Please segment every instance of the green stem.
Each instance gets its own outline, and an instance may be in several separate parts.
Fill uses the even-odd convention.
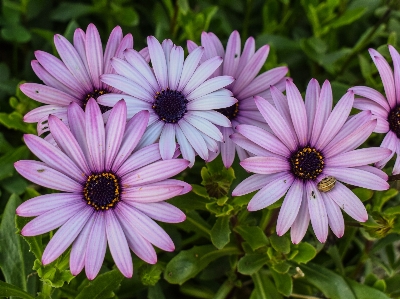
[[[218,290],[213,299],[225,299],[229,294],[233,288],[234,286],[233,282],[228,279],[228,280],[225,281]]]
[[[291,297],[297,298],[310,299],[321,299],[323,298],[317,297],[304,295],[293,293],[292,292]]]
[[[273,210],[267,209],[263,209],[262,214],[261,221],[260,219],[259,227],[260,227],[262,231],[264,231],[268,225],[273,215]]]
[[[42,294],[44,298],[51,298],[52,291],[53,291],[52,287],[48,284],[44,282],[43,282],[42,286],[42,290],[41,294]]]

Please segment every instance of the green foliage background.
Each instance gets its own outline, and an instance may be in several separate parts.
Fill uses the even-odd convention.
[[[199,160],[192,169],[187,170],[178,177],[193,184],[193,192],[169,201],[185,211],[188,220],[178,225],[162,225],[175,241],[176,250],[172,253],[158,251],[159,263],[149,266],[134,256],[134,277],[126,280],[114,266],[111,256],[108,252],[101,273],[94,281],[89,282],[83,273],[73,278],[68,269],[68,252],[48,266],[41,265],[40,260],[44,246],[53,234],[23,239],[18,232],[29,219],[15,217],[15,209],[22,201],[51,191],[28,182],[15,172],[12,164],[19,159],[34,158],[22,141],[23,133],[36,133],[35,125],[23,123],[22,116],[39,105],[19,92],[18,85],[22,81],[39,82],[29,66],[36,50],[43,50],[57,55],[53,43],[53,35],[59,32],[71,40],[77,26],[85,29],[89,23],[95,23],[105,43],[110,32],[116,25],[133,34],[136,51],[144,48],[147,35],[154,35],[160,40],[168,38],[185,47],[188,39],[199,43],[201,31],[213,31],[225,44],[232,30],[240,31],[243,44],[247,37],[254,36],[258,47],[267,43],[272,47],[264,69],[287,65],[296,84],[303,92],[310,78],[315,78],[322,84],[325,79],[331,80],[335,100],[339,99],[350,86],[365,85],[383,91],[381,80],[366,50],[371,47],[377,49],[390,61],[386,44],[391,44],[399,50],[400,26],[400,1],[396,0],[265,0],[210,1],[168,0],[157,1],[103,0],[70,1],[56,0],[2,0],[0,10],[0,266],[0,295],[24,298],[138,298],[158,299],[181,298],[226,298],[277,299],[286,297],[297,298],[369,299],[400,298],[400,199],[398,182],[393,182],[389,191],[375,192],[363,189],[353,189],[366,206],[370,217],[366,223],[360,224],[345,216],[346,232],[341,240],[330,234],[326,244],[320,244],[315,238],[310,228],[302,243],[295,245],[291,244],[289,236],[278,237],[274,231],[281,201],[262,211],[250,213],[245,208],[252,195],[232,198],[229,192],[248,175],[235,161],[233,169],[225,170],[220,160],[206,165]],[[381,144],[382,136],[375,134],[368,141],[368,146]]]

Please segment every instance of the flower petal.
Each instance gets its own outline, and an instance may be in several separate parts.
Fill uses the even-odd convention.
[[[108,40],[106,46],[104,53],[104,73],[111,73],[113,69],[112,70],[111,60],[115,55],[118,47],[121,42],[123,37],[123,33],[121,28],[120,26],[116,26],[111,32]]]
[[[163,49],[157,39],[153,36],[147,37],[147,42],[150,56],[154,72],[160,87],[165,90],[168,86],[168,71],[166,59]]]
[[[342,212],[341,212],[339,207],[328,195],[321,193],[323,197],[327,213],[329,226],[334,234],[339,238],[341,238],[344,234],[345,226],[343,217]]]
[[[138,187],[130,188],[124,188],[124,194],[122,194],[122,198],[131,204],[131,202],[148,203],[163,201],[171,198],[181,194],[184,186],[168,185],[158,185],[154,184],[152,185],[147,185]]]
[[[305,104],[307,115],[307,128],[308,126],[307,140],[310,140],[312,132],[315,116],[316,118],[316,111],[320,93],[320,88],[319,84],[317,80],[313,78],[314,79],[311,79],[307,87],[305,98]]]
[[[308,143],[307,136],[308,132],[307,121],[307,116],[304,102],[300,93],[298,89],[291,79],[286,79],[286,93],[289,106],[290,113],[294,129],[298,138],[299,144],[300,146],[304,146]]]
[[[164,126],[160,136],[159,146],[160,150],[160,153],[163,160],[167,160],[172,159],[173,156],[175,151],[176,146],[175,139],[175,125],[171,123],[166,123]]]
[[[188,140],[179,126],[175,126],[175,132],[178,144],[180,145],[180,149],[182,153],[182,157],[190,162],[188,166],[191,167],[194,165],[195,159],[195,152],[192,146],[189,142]]]
[[[190,93],[186,95],[186,99],[190,101],[191,100],[210,94],[213,92],[225,87],[226,86],[230,84],[234,81],[234,78],[229,76],[219,76],[207,80]]]
[[[264,208],[274,203],[278,200],[284,195],[291,185],[294,180],[292,173],[284,172],[283,175],[271,182],[266,185],[261,190],[256,193],[250,201],[247,208],[250,211],[256,211]]]
[[[372,88],[364,86],[354,86],[349,89],[349,91],[353,91],[355,94],[369,99],[375,102],[382,107],[388,112],[391,110],[387,101],[383,95],[379,92]]]
[[[93,280],[99,272],[103,262],[106,251],[107,243],[106,233],[105,226],[105,213],[100,212],[94,214],[95,219],[88,239],[85,256],[85,269],[86,275],[89,280]]]
[[[351,151],[339,154],[333,157],[327,158],[325,160],[325,165],[329,167],[352,167],[365,165],[377,162],[384,159],[389,157],[392,153],[392,151],[388,149],[384,148],[374,148],[364,148]]]
[[[133,202],[129,202],[129,204],[145,214],[149,217],[154,219],[158,221],[169,223],[179,223],[185,221],[186,217],[184,213],[181,210],[170,204],[165,202],[143,203]]]
[[[198,66],[199,63],[204,53],[204,49],[203,47],[199,47],[195,49],[189,54],[184,62],[180,80],[177,89],[178,91],[182,91],[192,76]]]
[[[25,83],[20,86],[21,91],[27,96],[39,102],[46,104],[61,106],[68,106],[71,102],[75,102],[79,103],[82,101],[66,93],[55,88],[40,84],[32,83]]]
[[[208,157],[208,153],[207,146],[204,140],[204,139],[196,128],[195,128],[183,119],[181,119],[178,124],[183,133],[188,141],[195,151],[202,159],[206,160]]]
[[[94,85],[96,89],[101,89],[102,85],[101,84],[100,77],[103,73],[103,52],[101,40],[98,30],[94,24],[89,24],[86,31],[86,55],[88,63],[89,71]]]
[[[125,60],[126,59],[130,65],[137,69],[142,76],[146,79],[155,91],[159,91],[163,88],[160,88],[153,72],[149,65],[143,57],[136,51],[132,49],[128,49],[124,51]]]
[[[315,182],[307,182],[306,188],[308,204],[309,212],[310,217],[312,226],[315,234],[318,240],[322,243],[326,241],[328,234],[328,217],[325,206],[324,201],[321,194],[316,187]]]
[[[333,100],[332,89],[329,81],[326,79],[322,86],[318,102],[317,103],[316,111],[311,135],[310,144],[312,146],[314,146],[318,140],[330,114],[332,109],[332,104]]]
[[[310,221],[310,217],[308,207],[307,193],[306,193],[304,189],[303,194],[303,199],[302,199],[300,208],[295,221],[293,223],[291,227],[291,240],[293,244],[298,244],[303,238],[307,231],[308,226]]]
[[[291,168],[289,163],[286,159],[275,157],[250,157],[240,162],[241,166],[248,171],[261,174],[270,174],[290,170]]]
[[[183,47],[180,47],[174,46],[171,51],[169,59],[170,59],[169,66],[169,73],[168,77],[169,81],[169,88],[172,90],[177,90],[181,76],[183,68],[184,56],[184,52],[182,48]]]

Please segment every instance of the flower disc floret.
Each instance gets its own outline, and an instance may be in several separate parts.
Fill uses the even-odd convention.
[[[239,110],[239,102],[238,102],[233,105],[229,107],[215,110],[228,118],[230,120],[231,120],[235,119],[238,114]]]
[[[187,105],[188,101],[185,97],[180,91],[172,90],[168,89],[156,93],[155,99],[154,103],[152,107],[161,120],[167,123],[175,123],[179,121],[184,116],[187,111]]]
[[[90,93],[87,94],[85,99],[82,101],[83,107],[81,107],[85,110],[87,103],[88,102],[90,98],[92,98],[96,100],[100,96],[108,93],[109,92],[105,89],[97,90],[99,89],[94,89],[94,91]],[[99,104],[100,109],[103,114],[111,109],[111,107],[105,106]]]
[[[388,116],[389,128],[391,131],[395,133],[398,138],[400,138],[400,106],[397,106],[391,110]]]
[[[114,174],[110,172],[104,172],[99,174],[93,174],[88,177],[83,191],[85,199],[88,205],[90,205],[97,210],[107,210],[110,208],[115,208],[116,204],[120,201],[120,185],[118,177]]]
[[[307,146],[293,153],[290,159],[291,170],[294,175],[300,179],[307,180],[315,180],[318,176],[318,175],[322,173],[324,166],[324,160],[322,154],[314,148],[310,147],[311,146]]]

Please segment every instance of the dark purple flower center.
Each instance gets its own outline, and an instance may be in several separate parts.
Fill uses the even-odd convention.
[[[400,137],[400,106],[397,106],[391,110],[388,117],[389,126],[390,130],[396,134],[399,139]]]
[[[299,178],[305,180],[315,180],[322,171],[324,167],[324,160],[322,154],[314,148],[308,146],[305,147],[300,149],[292,154],[289,160],[291,166],[291,170],[294,175]]]
[[[238,102],[231,106],[226,108],[216,109],[216,111],[226,116],[229,120],[233,120],[237,115],[239,111],[239,106]]]
[[[107,210],[110,208],[114,208],[120,200],[120,185],[118,177],[114,174],[109,172],[102,172],[104,173],[94,174],[90,175],[87,180],[83,191],[84,197],[88,204],[95,208],[97,210]]]
[[[81,107],[85,110],[87,104],[90,98],[94,98],[96,101],[99,96],[109,93],[108,92],[107,90],[99,90],[95,89],[92,93],[88,93],[83,101],[83,107]],[[102,114],[112,109],[112,107],[104,106],[100,104],[99,105],[100,109]]]
[[[172,90],[168,89],[160,91],[162,92],[157,92],[155,96],[155,100],[152,107],[157,115],[158,115],[160,120],[162,120],[167,123],[175,123],[179,121],[184,115],[187,111],[187,105],[188,101],[185,97],[180,91]]]

